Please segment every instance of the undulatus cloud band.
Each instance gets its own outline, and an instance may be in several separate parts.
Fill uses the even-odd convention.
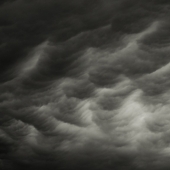
[[[170,92],[169,88],[170,82],[170,47],[170,2],[166,0],[70,0],[5,0],[0,3],[0,119],[0,170],[46,170],[79,170],[147,170],[168,170],[170,166],[169,160],[170,156]]]

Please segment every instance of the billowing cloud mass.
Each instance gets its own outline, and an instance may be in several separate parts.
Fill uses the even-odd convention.
[[[7,0],[0,3],[0,96],[0,169],[5,170],[80,170],[157,170],[168,170],[170,166],[170,92],[169,88],[170,84],[170,2],[166,0],[154,0],[150,1],[142,0],[45,0]]]

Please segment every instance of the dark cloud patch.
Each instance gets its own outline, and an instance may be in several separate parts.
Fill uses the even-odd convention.
[[[151,49],[151,47],[154,48],[166,48],[169,44],[170,40],[169,39],[169,26],[170,28],[168,20],[170,19],[165,20],[167,21],[162,21],[161,25],[159,27],[159,31],[156,33],[152,35],[150,35],[147,37],[145,37],[142,41],[143,44],[148,45]]]
[[[125,1],[123,2],[119,12],[115,13],[117,14],[113,16],[112,25],[112,27],[113,31],[127,33],[137,33],[147,28],[150,23],[158,17],[160,13],[157,13],[156,9],[157,10],[161,10],[160,6],[155,3],[154,5],[152,2],[139,1],[137,2],[133,1],[135,0],[131,0],[129,1]]]
[[[1,65],[1,73],[5,72],[15,65],[20,60],[27,54],[30,49],[44,40],[48,38],[52,39],[58,42],[63,41],[75,35],[84,30],[93,29],[99,26],[107,24],[111,15],[115,10],[119,3],[112,1],[103,2],[103,1],[90,2],[86,1],[51,1],[50,2],[34,1],[15,1],[10,3],[6,3],[2,6],[0,10],[1,19],[1,34],[3,35],[1,47],[1,63],[5,63]],[[103,13],[107,7],[107,12]],[[7,77],[7,73],[2,77]]]
[[[84,98],[88,98],[93,95],[94,89],[95,88],[93,84],[90,82],[82,80],[77,81],[75,80],[74,82],[74,79],[72,83],[71,81],[69,85],[69,83],[65,85],[65,87],[63,89],[65,93],[68,97],[74,97],[82,99]]]
[[[23,86],[26,86],[34,88],[39,88],[43,87],[47,85],[56,79],[63,77],[72,77],[76,78],[80,76],[86,72],[86,69],[95,63],[95,59],[93,58],[96,47],[106,48],[111,41],[115,46],[117,46],[122,43],[119,40],[117,43],[117,36],[112,32],[109,26],[103,27],[95,30],[82,33],[72,38],[65,42],[60,44],[48,43],[43,47],[41,51],[40,57],[37,62],[35,69],[33,66],[30,73],[22,78]],[[88,50],[85,49],[92,46],[92,48]],[[32,54],[36,57],[36,52]],[[30,65],[32,64],[30,61]],[[25,66],[28,67],[30,66]]]

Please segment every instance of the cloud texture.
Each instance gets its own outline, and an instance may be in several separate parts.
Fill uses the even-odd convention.
[[[169,23],[170,5],[169,1],[157,0],[150,1],[140,0],[136,1],[132,0],[54,0],[44,1],[10,0],[1,2],[0,9],[0,33],[1,37],[0,44],[0,113],[0,169],[5,170],[53,169],[66,170],[92,170],[143,170],[147,169],[160,170],[167,170],[170,166],[169,160],[170,156],[170,113],[169,99],[170,71],[170,38]]]

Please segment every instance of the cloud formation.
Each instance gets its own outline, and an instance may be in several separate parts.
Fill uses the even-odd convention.
[[[4,1],[0,7],[0,32],[2,36],[0,47],[1,54],[0,105],[0,169],[6,170],[53,169],[73,170],[78,169],[109,170],[113,169],[120,170],[143,170],[148,169],[165,170],[170,167],[169,160],[170,155],[169,138],[169,94],[169,78],[170,74],[169,64],[170,60],[169,55],[169,2],[156,0],[151,2],[145,1],[124,0],[120,1],[102,0],[75,0],[39,1],[17,0],[13,1]]]

